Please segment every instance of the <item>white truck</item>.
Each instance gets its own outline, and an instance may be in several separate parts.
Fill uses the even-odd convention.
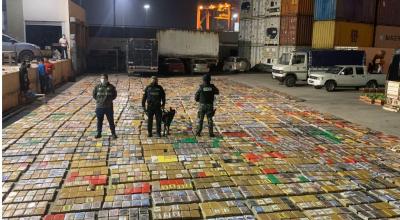
[[[311,73],[308,79],[308,84],[313,86],[318,89],[325,87],[328,92],[334,91],[338,87],[353,87],[357,88],[361,87],[374,88],[385,85],[386,79],[386,74],[372,74],[368,72],[366,66],[350,65],[340,65],[333,67],[324,72],[315,73]]]
[[[365,52],[356,50],[315,50],[305,49],[282,54],[279,60],[278,64],[273,65],[272,74],[274,78],[278,80],[282,83],[289,87],[293,87],[297,81],[307,81],[309,75],[316,71],[318,72],[325,71],[329,68],[336,65],[363,65],[365,62]]]

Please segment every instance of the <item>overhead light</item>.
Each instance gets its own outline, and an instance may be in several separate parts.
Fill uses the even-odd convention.
[[[142,7],[145,7],[143,8],[147,10],[150,9],[150,5],[148,4],[146,4]]]
[[[232,16],[233,19],[234,17],[234,19],[238,18],[238,14],[236,13],[235,12]]]

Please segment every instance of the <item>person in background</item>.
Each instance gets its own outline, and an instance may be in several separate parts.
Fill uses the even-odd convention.
[[[46,75],[46,79],[47,83],[46,90],[47,94],[49,92],[55,93],[53,78],[53,72],[55,68],[54,69],[54,64],[50,63],[48,59],[46,58],[44,58],[44,62]]]
[[[96,101],[96,111],[95,109],[97,120],[97,134],[95,138],[102,138],[102,127],[105,114],[109,123],[109,124],[113,139],[117,139],[116,131],[115,130],[113,106],[113,101],[117,96],[117,91],[115,87],[108,81],[108,74],[102,74],[100,79],[100,83],[94,88],[93,93],[93,97]]]
[[[69,45],[65,35],[64,33],[61,38],[60,37],[59,42],[61,50],[61,59],[68,59],[68,49]]]
[[[26,94],[28,92],[29,88],[30,80],[29,82],[28,72],[28,68],[30,68],[30,64],[27,64],[26,61],[23,61],[19,69],[20,88],[20,89],[23,94]]]
[[[195,101],[199,103],[198,118],[196,136],[201,136],[201,133],[203,126],[204,117],[207,116],[209,132],[209,137],[213,137],[215,136],[213,132],[213,117],[215,112],[214,107],[214,105],[215,95],[219,95],[219,89],[212,84],[211,83],[211,75],[207,74],[203,76],[203,84],[201,84],[198,90],[195,95]]]
[[[38,71],[40,87],[40,90],[42,94],[45,94],[46,90],[47,82],[46,69],[45,65],[43,61],[43,59],[40,59],[38,66]]]
[[[158,84],[158,79],[156,76],[152,76],[152,81],[150,85],[149,85],[145,88],[142,100],[142,106],[148,117],[148,137],[152,137],[152,132],[153,118],[155,115],[156,119],[156,127],[157,137],[161,137],[161,127],[162,113],[162,109],[165,107],[166,97],[163,87]],[[147,109],[146,106],[146,100],[147,102]]]

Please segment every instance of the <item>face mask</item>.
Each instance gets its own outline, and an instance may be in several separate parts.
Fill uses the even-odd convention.
[[[104,84],[106,83],[106,80],[104,79],[100,79],[101,83]]]

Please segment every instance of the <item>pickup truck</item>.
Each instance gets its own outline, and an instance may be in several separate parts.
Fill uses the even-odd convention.
[[[278,80],[282,83],[289,87],[293,87],[298,81],[307,81],[309,75],[314,72],[318,72],[325,71],[332,67],[336,65],[363,65],[365,60],[365,51],[349,50],[333,50],[307,49],[305,50],[300,50],[294,51],[290,53],[284,53],[280,58],[278,64],[273,65],[272,74],[274,78]]]
[[[308,84],[313,86],[318,89],[325,87],[328,92],[334,91],[338,87],[353,87],[357,88],[362,87],[372,88],[376,88],[379,86],[385,85],[386,78],[386,74],[374,74],[368,73],[366,66],[350,65],[339,65],[331,68],[324,72],[310,74],[308,80]]]

